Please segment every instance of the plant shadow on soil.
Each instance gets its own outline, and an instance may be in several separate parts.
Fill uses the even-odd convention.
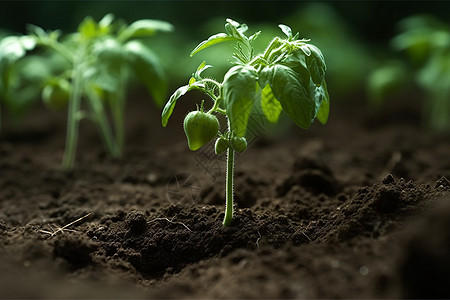
[[[5,127],[0,140],[0,266],[0,297],[5,298],[263,298],[448,298],[450,277],[450,135],[426,132],[418,126],[417,112],[413,110],[401,118],[395,108],[370,113],[357,106],[358,114],[345,107],[336,107],[327,126],[315,125],[306,132],[292,126],[287,136],[275,134],[257,138],[245,153],[237,157],[235,182],[236,216],[231,227],[222,227],[224,204],[224,161],[219,158],[211,159],[206,152],[191,153],[187,150],[181,127],[173,125],[163,130],[159,123],[159,111],[147,103],[131,102],[127,115],[128,128],[127,155],[121,159],[110,159],[102,149],[91,124],[82,124],[76,169],[68,173],[59,170],[64,138],[64,118],[40,109],[19,128]],[[172,123],[181,125],[182,115],[174,115]]]

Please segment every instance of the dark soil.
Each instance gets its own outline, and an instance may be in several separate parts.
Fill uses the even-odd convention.
[[[60,170],[65,138],[65,116],[38,107],[16,128],[4,119],[0,142],[0,290],[1,298],[400,298],[450,298],[450,133],[430,133],[423,129],[416,109],[402,105],[368,113],[365,107],[348,103],[334,104],[328,125],[314,124],[308,132],[289,125],[285,135],[273,130],[252,140],[246,152],[236,158],[235,195],[235,219],[231,227],[223,227],[225,164],[224,157],[213,157],[211,146],[192,153],[187,148],[181,124],[185,108],[179,106],[168,127],[163,129],[160,124],[160,111],[149,102],[135,100],[130,103],[127,115],[127,156],[113,160],[104,151],[92,124],[84,122],[81,128],[76,167],[71,173]]]

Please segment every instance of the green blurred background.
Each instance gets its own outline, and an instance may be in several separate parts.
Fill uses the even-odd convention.
[[[250,1],[0,1],[0,37],[10,34],[26,34],[26,24],[32,23],[48,30],[61,29],[64,33],[75,32],[79,23],[88,15],[99,21],[108,12],[129,23],[141,19],[159,19],[172,23],[176,30],[172,33],[162,33],[150,38],[148,44],[160,58],[169,79],[170,93],[178,86],[186,83],[192,73],[203,59],[215,67],[207,71],[209,75],[221,81],[229,65],[231,44],[212,47],[190,59],[189,52],[201,41],[216,33],[224,31],[225,18],[231,18],[241,23],[248,23],[249,35],[261,29],[262,33],[254,45],[261,51],[274,36],[282,34],[277,25],[283,23],[292,27],[294,32],[300,32],[300,37],[308,38],[323,51],[328,65],[327,76],[328,88],[333,102],[363,96],[370,105],[380,106],[396,94],[396,90],[408,91],[413,84],[419,86],[425,82],[421,89],[426,94],[435,88],[426,85],[433,81],[428,78],[441,78],[439,96],[447,102],[445,109],[436,109],[444,112],[450,128],[450,101],[446,99],[450,89],[449,67],[445,62],[450,59],[450,32],[447,27],[438,39],[440,58],[434,60],[434,66],[429,67],[426,61],[432,61],[437,51],[430,41],[421,41],[431,37],[430,31],[422,30],[420,36],[412,35],[399,47],[403,52],[418,45],[424,58],[422,64],[413,62],[418,58],[408,57],[393,46],[392,39],[404,31],[417,32],[416,28],[429,26],[420,19],[403,28],[401,21],[414,15],[426,15],[448,26],[450,19],[450,1]],[[439,29],[431,28],[433,32]]]

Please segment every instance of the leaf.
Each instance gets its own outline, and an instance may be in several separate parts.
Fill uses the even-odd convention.
[[[329,96],[327,89],[327,86],[325,81],[323,81],[320,87],[316,87],[316,106],[318,102],[320,105],[317,110],[317,118],[322,124],[326,124],[328,120],[330,103]]]
[[[162,117],[162,126],[166,128],[169,119],[173,111],[175,106],[178,99],[189,91],[189,85],[184,85],[186,86],[179,87],[171,96],[163,109],[161,119]]]
[[[310,52],[310,56],[306,56],[306,61],[307,67],[311,75],[311,78],[314,83],[319,87],[323,80],[324,82],[325,76],[326,66],[324,57],[320,49],[315,46],[311,44],[306,45]]]
[[[234,40],[236,40],[236,38],[232,36],[230,36],[224,33],[219,33],[210,37],[206,40],[202,42],[197,46],[195,48],[190,54],[191,57],[200,51],[213,45],[223,42]]]
[[[173,111],[177,101],[180,97],[184,95],[189,91],[194,89],[203,90],[206,88],[202,82],[195,82],[191,84],[183,86],[177,89],[171,96],[166,104],[163,109],[161,119],[162,117],[162,127],[166,127],[169,119]]]
[[[128,40],[132,38],[144,37],[154,35],[158,31],[169,32],[173,31],[173,25],[167,22],[158,20],[145,19],[143,20],[139,20],[131,24],[122,31],[119,36],[119,40],[124,41]]]
[[[147,89],[152,96],[156,104],[160,107],[163,105],[166,96],[168,84],[158,58],[149,48],[139,41],[134,40],[124,44],[125,55],[132,70],[135,74],[145,85]]]
[[[269,82],[270,86],[275,97],[280,102],[283,109],[298,126],[304,129],[309,128],[315,116],[316,109],[315,104],[315,100],[312,95],[309,87],[310,79],[297,73],[289,67],[277,63],[276,65],[267,67],[262,70],[260,75],[261,79],[260,82]]]
[[[199,66],[196,71],[193,77],[194,79],[199,80],[201,79],[201,73],[207,69],[213,66],[209,65],[207,65],[205,61],[203,61]]]
[[[257,72],[252,66],[243,66],[239,65],[231,68],[226,74],[223,82],[224,102],[231,129],[238,137],[243,137],[246,132],[249,115],[256,99],[256,94]]]
[[[0,62],[3,61],[12,62],[17,60],[25,56],[27,51],[32,50],[36,44],[36,39],[32,36],[10,36],[5,38],[0,41]]]
[[[97,24],[93,18],[89,16],[88,16],[81,22],[78,28],[78,32],[81,34],[81,38],[85,40],[88,40],[97,36]]]
[[[264,114],[268,121],[272,123],[277,123],[280,115],[283,110],[283,109],[280,103],[275,97],[271,89],[269,84],[267,84],[261,91],[261,107]]]
[[[292,31],[290,27],[286,25],[282,24],[280,24],[278,25],[283,32],[288,38],[289,39],[293,38],[292,37]]]

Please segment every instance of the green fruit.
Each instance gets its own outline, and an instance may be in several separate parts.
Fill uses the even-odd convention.
[[[53,109],[58,110],[64,109],[67,105],[69,100],[70,92],[70,84],[67,80],[61,79],[59,80],[53,81],[47,84],[44,88],[42,92],[42,98],[45,104]]]
[[[215,147],[215,153],[218,155],[222,154],[224,152],[229,148],[229,144],[228,139],[222,136],[216,140]]]
[[[231,141],[231,145],[232,149],[240,153],[244,152],[246,150],[247,146],[247,142],[245,138],[246,137],[240,137],[234,136]]]
[[[201,111],[192,111],[185,117],[184,122],[184,130],[188,141],[188,145],[190,149],[194,151],[198,149],[216,137],[219,130],[219,122],[216,116],[211,114],[206,113]]]

